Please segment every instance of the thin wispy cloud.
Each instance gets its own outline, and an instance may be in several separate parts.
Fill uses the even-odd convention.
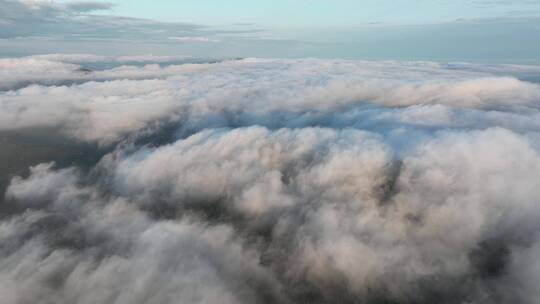
[[[170,40],[188,42],[218,42],[221,40],[204,37],[195,37],[186,36],[182,37],[169,37]]]
[[[79,12],[88,12],[104,10],[109,10],[113,8],[115,6],[111,3],[106,2],[90,1],[72,1],[74,2],[69,2],[65,4],[65,7],[70,10],[73,10]]]
[[[78,1],[63,2],[0,0],[0,44],[0,55],[6,56],[69,52],[74,53],[94,53],[102,55],[138,55],[157,54],[161,55],[194,54],[205,57],[309,57],[367,59],[448,60],[533,63],[538,61],[540,29],[535,25],[539,22],[538,16],[527,2],[514,4],[489,4],[485,2],[469,2],[429,4],[425,9],[440,13],[455,11],[460,6],[459,13],[434,19],[410,18],[393,18],[379,11],[393,12],[405,4],[400,2],[384,10],[389,4],[385,2],[369,7],[378,18],[355,18],[353,23],[333,25],[332,20],[321,19],[320,14],[311,15],[323,9],[319,2],[308,10],[288,10],[299,16],[295,19],[309,21],[307,25],[269,25],[263,20],[250,20],[255,8],[248,6],[233,15],[228,6],[223,9],[223,13],[228,19],[218,24],[205,25],[206,18],[184,23],[182,17],[170,18],[143,18],[136,14],[131,14],[129,9],[148,4],[131,4],[115,1],[110,2]],[[482,3],[490,6],[491,10],[484,14],[477,13],[465,14]],[[181,3],[171,4],[170,11],[191,12]],[[351,12],[358,5],[347,0],[340,5],[351,8],[344,12]],[[204,5],[194,4],[192,10],[206,16],[208,11],[201,11]],[[148,6],[149,13],[166,11],[160,6]],[[332,15],[338,5],[330,5],[327,13]],[[413,16],[410,8],[403,8],[404,14]],[[438,6],[448,6],[446,10],[439,11]],[[272,6],[279,7],[286,4],[279,2]]]
[[[1,0],[0,5],[0,22],[3,26],[0,32],[0,38],[11,38],[31,36],[38,36],[70,39],[74,40],[83,39],[127,39],[138,40],[142,39],[157,40],[165,40],[169,37],[184,35],[193,36],[211,36],[221,33],[231,33],[229,31],[214,29],[202,25],[183,23],[160,22],[147,19],[133,18],[103,14],[92,14],[96,11],[112,9],[112,3],[87,1],[75,2],[70,2],[63,4],[42,1],[26,2],[14,0]]]

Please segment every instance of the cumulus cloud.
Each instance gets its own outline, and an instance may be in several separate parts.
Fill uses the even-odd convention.
[[[0,266],[4,290],[13,294],[6,303],[22,303],[39,301],[45,303],[93,303],[97,302],[120,303],[174,302],[191,303],[225,303],[252,302],[256,300],[256,290],[264,288],[269,297],[277,296],[278,283],[271,274],[258,264],[259,253],[245,244],[234,235],[234,231],[228,224],[209,227],[187,219],[180,221],[153,221],[122,199],[104,201],[94,189],[77,185],[76,172],[69,169],[58,172],[51,171],[51,165],[41,165],[33,168],[31,177],[27,180],[14,181],[7,195],[18,201],[41,200],[34,208],[3,223],[2,238],[6,242],[2,249],[3,258]],[[50,187],[55,187],[54,192],[33,192],[40,187],[45,191]],[[37,264],[42,265],[37,273],[34,268]],[[27,237],[28,242],[17,244]],[[248,285],[243,280],[252,280]]]
[[[392,124],[457,127],[481,127],[510,125],[514,128],[536,130],[538,113],[536,102],[540,97],[540,85],[507,76],[496,76],[480,71],[458,70],[430,63],[413,63],[307,60],[280,60],[252,59],[223,61],[218,63],[157,65],[159,64],[123,65],[104,70],[88,70],[74,63],[77,58],[67,57],[67,61],[44,57],[28,57],[19,59],[1,59],[0,64],[4,80],[0,129],[9,130],[34,126],[52,128],[62,125],[61,132],[81,140],[106,144],[134,135],[152,125],[166,123],[177,123],[179,134],[189,134],[208,127],[231,127],[257,124],[272,128],[316,125],[333,127],[376,128]],[[399,71],[400,77],[391,77]],[[84,56],[78,60],[91,60]],[[481,121],[472,120],[473,115]],[[127,58],[117,58],[121,62]]]
[[[378,62],[302,59],[248,59],[193,63],[177,57],[103,57],[87,55],[49,55],[0,60],[4,80],[0,100],[0,138],[9,144],[0,161],[14,163],[3,175],[9,179],[1,205],[5,215],[0,218],[0,293],[7,303],[294,303],[535,303],[540,270],[536,257],[539,251],[540,149],[540,86],[530,80],[539,75],[536,67],[418,62]],[[27,144],[29,138],[33,145],[23,152],[9,152],[12,146]],[[67,154],[73,161],[55,163]]]

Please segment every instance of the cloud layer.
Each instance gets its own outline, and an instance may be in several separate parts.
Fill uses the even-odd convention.
[[[5,147],[0,163],[7,168],[0,219],[0,293],[7,303],[494,303],[536,303],[540,278],[539,250],[540,183],[540,85],[531,81],[540,75],[537,67],[495,65],[443,64],[424,62],[253,59],[195,62],[183,58],[135,57],[102,57],[87,55],[49,55],[0,60],[2,83],[0,95],[0,135]]]
[[[65,3],[56,3],[52,1],[38,1],[0,0],[0,39],[8,39],[30,37],[39,37],[47,39],[63,39],[73,41],[96,40],[120,40],[136,42],[142,39],[146,41],[162,41],[172,36],[188,38],[190,37],[213,36],[220,33],[232,33],[228,30],[214,30],[204,26],[186,23],[162,22],[152,20],[119,16],[108,14],[95,14],[96,11],[109,10],[114,7],[111,3],[98,1],[72,1]]]

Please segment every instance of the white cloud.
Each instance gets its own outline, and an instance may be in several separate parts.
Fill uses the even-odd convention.
[[[301,303],[307,301],[330,303],[354,303],[359,299],[405,303],[484,303],[535,303],[539,268],[534,258],[538,251],[540,181],[540,85],[516,78],[537,73],[533,67],[395,62],[324,60],[245,59],[199,64],[178,64],[179,58],[140,57],[134,58],[81,55],[52,55],[0,60],[5,83],[0,98],[0,135],[22,141],[29,137],[35,146],[24,153],[47,159],[51,143],[44,131],[59,137],[63,146],[78,141],[101,144],[101,160],[92,162],[84,152],[72,164],[36,164],[25,175],[26,163],[7,173],[24,175],[11,179],[1,208],[7,212],[0,220],[0,291],[8,304],[21,302],[88,303]],[[82,70],[85,64],[112,64],[109,68]],[[19,162],[19,155],[9,156],[9,146],[5,162]]]
[[[25,200],[29,195],[39,197],[34,187],[56,187],[57,196],[50,199],[55,203],[48,207],[41,206],[41,211],[29,211],[2,223],[0,234],[6,247],[2,247],[1,277],[14,295],[6,304],[37,301],[63,303],[74,301],[82,303],[108,302],[115,303],[175,302],[198,303],[226,303],[251,302],[255,300],[256,286],[245,285],[243,281],[248,278],[272,295],[278,284],[267,271],[258,265],[258,252],[245,246],[234,234],[234,230],[225,224],[209,227],[188,219],[180,221],[153,221],[123,200],[98,201],[103,198],[88,195],[96,190],[78,187],[72,171],[52,172],[50,167],[41,166],[34,169],[29,181],[16,181],[10,189],[10,195],[18,200]],[[31,241],[18,248],[16,242],[29,236]],[[49,181],[63,179],[62,183],[53,185]],[[64,286],[61,291],[55,291],[57,284]]]
[[[540,98],[540,86],[511,77],[496,77],[483,72],[457,70],[430,63],[417,63],[307,60],[281,60],[249,59],[208,64],[159,65],[155,64],[118,66],[107,70],[87,71],[70,62],[95,61],[101,57],[43,56],[0,60],[4,89],[13,89],[0,95],[0,131],[32,127],[56,127],[62,125],[62,133],[82,140],[107,144],[136,133],[152,125],[175,122],[182,126],[181,132],[197,131],[206,127],[259,124],[271,127],[299,127],[312,124],[331,126],[364,128],[398,121],[404,124],[453,127],[484,127],[504,125],[513,129],[538,130],[536,101]],[[153,58],[121,58],[106,60],[121,63],[145,59],[159,62],[166,59]],[[42,84],[18,89],[33,83]],[[481,123],[470,120],[474,115]]]

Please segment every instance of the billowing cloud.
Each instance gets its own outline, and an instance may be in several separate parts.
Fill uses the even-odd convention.
[[[536,303],[540,266],[535,258],[539,253],[540,182],[540,85],[531,81],[540,75],[537,67],[518,66],[297,59],[252,59],[194,62],[178,57],[103,57],[88,55],[48,55],[1,60],[0,139],[4,143],[0,164],[6,164],[0,184],[5,191],[0,222],[0,293],[7,304],[22,303],[308,303]]]
[[[106,144],[137,133],[153,124],[178,123],[180,133],[188,134],[209,127],[231,127],[257,124],[272,128],[318,125],[330,127],[374,128],[398,122],[404,125],[418,125],[444,127],[481,127],[511,125],[515,128],[537,129],[538,110],[535,102],[540,98],[540,86],[511,76],[495,76],[484,71],[462,70],[430,63],[413,63],[309,60],[281,60],[251,59],[226,61],[214,64],[124,65],[105,70],[89,70],[55,57],[32,57],[0,60],[6,93],[2,93],[0,130],[34,127],[61,128],[61,132],[81,140]],[[98,60],[93,57],[68,58],[69,62]],[[115,60],[122,62],[126,60],[122,57]],[[401,77],[393,77],[394,73],[399,73]]]

